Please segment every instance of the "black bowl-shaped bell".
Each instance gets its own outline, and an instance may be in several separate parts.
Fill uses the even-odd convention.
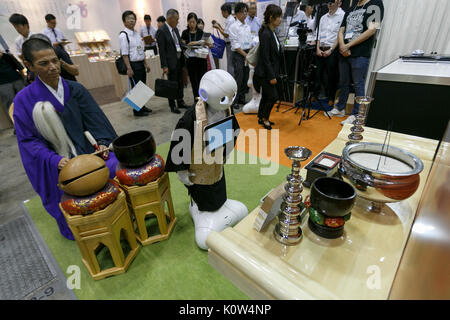
[[[126,167],[137,167],[145,165],[152,160],[156,150],[156,144],[151,132],[143,130],[144,131],[136,131],[128,133],[117,138],[113,142],[113,148],[115,156],[122,165]]]
[[[356,197],[356,190],[349,184],[336,178],[328,177],[322,177],[315,180],[311,188],[310,198],[312,207],[320,213],[329,217],[342,217],[350,213],[354,205]]]

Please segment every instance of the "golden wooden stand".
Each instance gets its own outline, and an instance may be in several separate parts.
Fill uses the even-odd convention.
[[[94,280],[99,280],[109,276],[120,274],[126,272],[131,263],[136,256],[140,248],[135,238],[125,194],[121,191],[116,200],[104,209],[91,215],[83,216],[80,215],[72,216],[65,212],[60,203],[60,208],[63,213],[74,236],[81,253],[83,262]],[[96,255],[96,251],[102,244],[108,248],[115,266],[105,270],[101,270]],[[120,240],[122,231],[124,231],[125,236],[131,248],[131,250],[125,259]]]
[[[155,181],[151,182],[144,186],[131,186],[121,185],[116,176],[115,180],[125,192],[130,211],[134,214],[135,221],[138,231],[136,237],[142,245],[149,245],[156,242],[168,239],[172,231],[176,221],[170,189],[170,183],[168,173],[164,172],[162,176]],[[156,216],[160,233],[159,235],[149,236],[147,230],[145,220],[148,215]],[[168,211],[165,210],[165,202],[168,206]],[[168,218],[169,222],[165,219]]]

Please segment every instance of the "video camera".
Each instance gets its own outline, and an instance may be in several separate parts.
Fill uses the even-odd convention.
[[[306,43],[307,39],[307,34],[310,32],[312,32],[312,30],[308,28],[307,23],[308,22],[301,20],[298,25],[297,32],[299,38],[299,42],[302,44]]]
[[[307,38],[307,34],[310,32],[312,32],[312,30],[308,28],[307,23],[305,20],[300,20],[302,21],[295,22],[291,24],[290,23],[290,27],[297,27],[297,34],[299,39],[299,43],[305,44],[304,43],[306,42]]]

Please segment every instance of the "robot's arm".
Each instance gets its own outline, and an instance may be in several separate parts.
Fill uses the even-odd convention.
[[[189,186],[193,185],[192,181],[191,183],[190,177],[195,176],[195,173],[189,172],[189,170],[183,170],[177,172],[178,179],[184,184],[188,186]]]

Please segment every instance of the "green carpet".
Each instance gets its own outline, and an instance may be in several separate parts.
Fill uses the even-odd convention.
[[[207,252],[197,248],[194,237],[194,226],[188,210],[189,199],[186,189],[177,178],[176,174],[170,172],[171,190],[177,222],[171,237],[167,240],[141,248],[137,256],[126,273],[97,281],[93,280],[81,260],[79,249],[74,241],[67,240],[61,236],[54,220],[43,208],[39,197],[35,197],[25,204],[32,218],[53,254],[64,273],[70,265],[79,265],[81,272],[81,288],[73,290],[79,299],[162,299],[185,300],[193,299],[228,300],[249,299],[247,296],[211,266],[209,265]],[[267,176],[260,176],[260,167],[268,167],[268,164],[258,164],[236,165],[226,165],[225,169],[227,185],[227,192],[228,198],[242,201],[251,212],[259,203],[259,200],[271,189],[283,181],[291,169],[280,165],[277,175]],[[158,146],[157,153],[166,158],[169,144]],[[245,156],[248,163],[255,163],[257,159],[247,154],[243,154],[237,151],[235,156]],[[72,275],[66,273],[66,277]]]

